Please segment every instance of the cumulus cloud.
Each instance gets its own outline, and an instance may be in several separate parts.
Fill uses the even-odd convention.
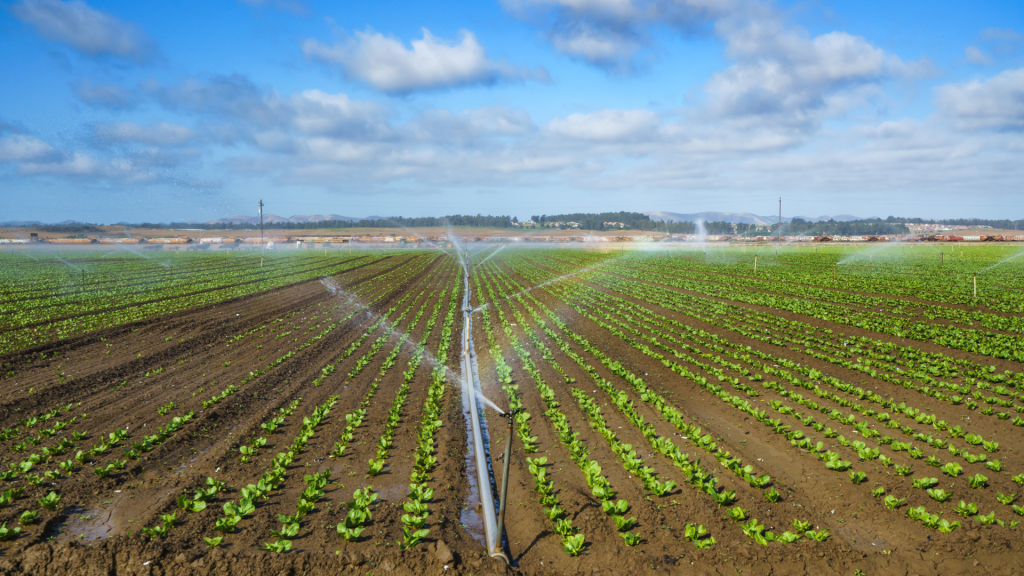
[[[1024,40],[1024,35],[1012,29],[1006,28],[991,27],[983,30],[981,34],[982,39],[988,41],[1006,41],[1015,42]]]
[[[974,46],[967,46],[965,49],[965,58],[967,62],[979,65],[988,65],[992,63],[991,58],[981,50]]]
[[[261,134],[258,143],[275,148],[285,147],[291,149],[288,134],[316,135],[350,139],[383,139],[389,136],[389,111],[377,102],[354,100],[342,93],[334,94],[315,89],[308,90],[283,97],[271,89],[258,87],[245,76],[236,74],[228,76],[217,75],[205,78],[189,78],[175,84],[165,86],[155,82],[146,83],[145,88],[163,107],[169,110],[200,115],[211,119],[217,123],[204,128],[221,142],[230,142],[254,134]]]
[[[552,6],[570,10],[582,14],[591,14],[614,18],[635,18],[639,10],[637,4],[632,0],[529,0],[518,3],[520,9],[527,4]],[[515,5],[511,2],[506,2],[507,5]]]
[[[487,146],[490,139],[516,138],[532,133],[536,128],[528,114],[521,110],[517,110],[502,106],[481,108],[458,112],[440,109],[426,110],[407,124],[404,128],[404,138],[414,142],[431,143],[445,147],[458,146]]]
[[[152,42],[138,26],[97,10],[80,0],[23,0],[9,9],[16,17],[34,27],[40,36],[69,45],[79,51],[92,56],[110,55],[142,63],[151,60],[157,52]]]
[[[112,181],[128,184],[147,184],[161,179],[161,175],[149,167],[140,165],[126,157],[105,160],[83,153],[76,152],[50,161],[21,162],[17,166],[18,173],[29,176],[43,176]]]
[[[890,78],[903,78],[928,72],[927,63],[906,63],[863,38],[839,31],[814,36],[791,22],[770,3],[759,0],[503,0],[506,11],[545,30],[546,35],[556,51],[616,73],[636,71],[639,62],[650,61],[653,30],[666,27],[684,36],[714,34],[726,42],[726,56],[735,63],[712,76],[704,87],[707,98],[705,113],[745,123],[774,122],[787,131],[797,126],[804,130],[815,130],[823,117],[842,113],[867,102],[880,91],[879,84]]]
[[[304,91],[291,96],[276,106],[288,118],[287,122],[297,131],[304,134],[343,136],[351,138],[371,138],[375,139],[385,137],[390,131],[387,125],[387,113],[384,107],[374,102],[353,100],[345,94],[332,94],[313,89]]]
[[[935,104],[940,114],[953,121],[958,128],[969,130],[978,130],[985,129],[1015,131],[1024,130],[1024,67],[1004,71],[985,80],[975,80],[970,82],[941,85],[935,89]]]
[[[181,125],[164,122],[157,122],[145,126],[130,122],[118,122],[95,125],[95,134],[101,141],[110,142],[134,142],[158,146],[178,146],[186,143],[193,139],[196,134],[190,129]]]
[[[509,13],[544,30],[548,40],[556,50],[570,57],[610,71],[630,72],[638,68],[638,56],[653,44],[649,29],[665,25],[688,35],[705,33],[708,24],[716,17],[729,11],[738,0],[713,1],[709,0],[503,0],[502,4]]]
[[[13,134],[0,138],[0,162],[32,161],[51,157],[57,152],[51,145],[33,136],[24,134]]]
[[[143,82],[143,89],[167,109],[241,120],[262,125],[275,123],[277,117],[272,108],[274,97],[267,95],[267,91],[258,87],[247,78],[239,74],[217,75],[206,78],[189,78],[175,85],[164,86],[154,81]]]
[[[852,110],[869,104],[881,95],[883,82],[893,79],[908,79],[927,75],[931,70],[929,62],[905,62],[896,55],[888,53],[862,37],[839,31],[814,36],[801,27],[787,22],[779,12],[767,4],[751,4],[752,8],[722,16],[715,23],[716,34],[726,40],[726,55],[735,63],[711,76],[704,86],[706,102],[694,112],[705,122],[712,122],[725,138],[742,140],[743,131],[759,135],[748,142],[760,142],[767,146],[800,144],[816,131],[825,119],[844,115]],[[709,133],[710,140],[720,140],[722,136]]]
[[[134,108],[139,103],[139,97],[136,92],[116,85],[94,85],[86,78],[71,87],[76,95],[82,102],[91,107],[115,110],[126,110]]]
[[[659,115],[648,110],[637,109],[633,110],[604,110],[589,114],[576,113],[550,121],[547,126],[552,134],[569,138],[582,140],[610,142],[633,140],[650,138],[655,132],[660,122]]]
[[[833,32],[811,38],[799,31],[765,35],[759,24],[752,24],[730,37],[730,50],[740,61],[725,70],[712,75],[705,88],[714,98],[713,106],[724,115],[769,115],[790,114],[802,116],[806,111],[825,107],[831,95],[854,87],[874,84],[886,79],[905,75],[910,69],[897,56],[887,54],[862,38],[842,32]]]
[[[635,38],[612,31],[596,29],[585,24],[581,24],[568,30],[553,32],[550,36],[551,43],[557,50],[570,56],[604,68],[625,70],[631,67],[633,56],[640,50],[641,45]]]
[[[531,70],[488,59],[484,49],[473,33],[463,30],[457,42],[451,42],[435,37],[424,27],[422,39],[410,41],[411,48],[406,48],[400,40],[370,30],[355,33],[355,38],[329,46],[311,38],[304,42],[302,48],[308,58],[339,68],[346,77],[363,82],[382,92],[403,94],[415,91],[474,85],[484,85],[529,79],[548,80],[547,74],[543,69]]]

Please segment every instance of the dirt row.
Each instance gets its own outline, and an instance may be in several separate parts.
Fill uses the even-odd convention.
[[[926,529],[896,513],[885,510],[865,489],[858,490],[845,476],[827,471],[814,457],[798,455],[784,438],[773,436],[747,416],[720,403],[701,388],[685,380],[625,344],[557,300],[548,288],[530,293],[556,311],[579,334],[644,377],[651,387],[666,391],[666,396],[677,400],[685,415],[696,420],[734,455],[770,474],[785,497],[779,504],[769,505],[762,497],[720,467],[716,473],[728,488],[737,490],[741,505],[766,524],[788,514],[826,524],[834,536],[824,544],[803,542],[782,548],[781,543],[765,548],[752,544],[741,532],[720,520],[722,514],[702,494],[690,493],[691,499],[704,500],[705,509],[703,516],[681,507],[683,518],[674,523],[677,528],[694,520],[706,524],[729,554],[737,554],[739,566],[748,554],[755,559],[759,553],[789,561],[824,554],[824,565],[818,567],[825,573],[842,566],[871,568],[873,573],[904,573],[908,566],[923,572],[934,569],[936,558],[946,566],[973,567],[973,556],[983,550],[1011,550],[1012,536],[976,529],[945,535]],[[556,373],[545,379],[549,385],[565,390],[560,395],[564,411],[580,418],[580,434],[587,438],[588,447],[606,451],[598,458],[606,472],[625,472],[607,449],[603,438],[585,429],[584,414],[576,408],[567,386]],[[636,396],[628,386],[592,358],[588,359],[608,381],[618,381],[619,389],[629,392],[641,414],[654,423],[662,437],[671,437],[676,431]],[[646,445],[638,430],[606,403],[602,401],[604,415],[611,428],[633,429],[630,436],[624,435],[619,438],[636,446]],[[667,509],[643,500],[637,501],[648,509],[637,511],[642,524],[662,526]],[[529,375],[516,373],[528,412],[542,415],[543,409],[529,383]],[[589,377],[550,344],[560,365],[577,381],[576,387],[587,388]],[[671,547],[655,539],[646,539],[632,551],[645,553],[649,559]],[[712,332],[721,332],[721,328],[704,324],[666,309],[658,312]],[[675,471],[666,459],[651,458],[657,471],[670,479]],[[570,482],[583,482],[582,473],[569,461],[564,472]],[[991,566],[997,574],[1002,566],[1017,566],[1006,557]],[[597,536],[594,547],[615,545],[605,536]],[[524,287],[539,284],[540,278],[517,278]],[[510,345],[503,345],[509,365],[516,362]],[[588,524],[587,540],[601,526]],[[955,553],[949,560],[938,557],[966,547],[968,551]],[[534,416],[533,434],[540,434],[541,424]],[[917,563],[919,554],[930,556],[929,563]],[[585,483],[566,490],[587,492]],[[551,447],[568,455],[555,439]],[[573,343],[575,351],[585,358],[588,354]],[[515,278],[515,273],[507,266],[503,272]],[[800,564],[788,566],[799,573]],[[514,307],[514,299],[501,305]],[[754,562],[747,568],[756,570],[759,564]],[[1008,492],[1014,486],[1007,481],[1005,488]],[[633,489],[643,488],[633,479]],[[592,396],[597,400],[602,393],[598,390]],[[687,488],[676,489],[681,497]],[[872,475],[885,472],[871,469]],[[750,345],[765,346],[754,340]],[[1005,506],[999,515],[1006,517]],[[520,342],[529,342],[520,334]],[[721,334],[733,339],[737,335]],[[499,449],[495,442],[491,452]]]
[[[639,351],[567,304],[563,282],[542,285],[518,298],[502,298],[477,312],[473,333],[486,397],[507,408],[480,315],[487,314],[524,406],[539,451],[526,455],[518,437],[513,439],[506,526],[513,567],[486,557],[465,508],[475,488],[467,481],[465,415],[457,381],[448,382],[436,445],[427,540],[410,550],[400,551],[401,518],[431,366],[425,360],[413,377],[383,474],[369,479],[365,473],[416,342],[425,336],[428,350],[436,351],[448,299],[438,302],[446,286],[461,290],[461,274],[452,259],[414,252],[335,277],[336,296],[322,282],[310,282],[68,340],[0,358],[16,375],[0,378],[0,425],[8,427],[50,408],[83,402],[55,421],[88,412],[86,448],[108,432],[126,427],[134,441],[254,371],[267,369],[219,404],[203,409],[176,435],[108,479],[94,476],[91,463],[51,486],[26,487],[27,497],[0,511],[0,520],[11,525],[50,488],[62,493],[62,511],[45,512],[14,541],[1,544],[0,573],[67,574],[345,573],[354,574],[622,574],[845,574],[1016,573],[1022,569],[1016,529],[972,526],[944,536],[883,507],[869,492],[876,479],[901,497],[935,510],[906,479],[886,476],[888,470],[858,463],[872,481],[859,487],[760,424]],[[737,494],[737,505],[777,534],[791,529],[794,518],[832,532],[826,542],[756,545],[706,494],[689,486],[681,471],[656,451],[591,378],[541,327],[539,319],[600,377],[629,396],[638,415]],[[513,323],[512,332],[555,394],[558,406],[628,508],[642,542],[627,547],[562,443],[535,384],[498,318],[499,310]],[[639,376],[734,456],[770,477],[783,499],[774,504],[683,436],[624,381],[571,338],[570,330]],[[203,546],[223,505],[260,476],[273,455],[289,445],[312,410],[337,395],[337,402],[288,472],[285,482],[211,552]],[[586,539],[586,551],[579,557],[568,556],[538,500],[526,459],[545,455],[560,507]],[[627,470],[572,395],[575,389],[599,404],[606,425],[664,480],[679,484],[661,498],[649,492]],[[294,513],[306,474],[330,470],[332,481],[285,555],[258,550],[281,525],[276,515]],[[498,293],[536,286],[563,274],[541,262],[499,255],[473,272]],[[752,340],[649,301],[645,306],[668,318],[862,385],[892,386],[823,362],[812,363],[802,353]],[[200,487],[209,475],[229,485],[202,513],[178,512],[179,521],[166,539],[149,540],[138,533],[177,508],[173,499]],[[361,541],[346,543],[334,532],[354,489],[372,484],[380,497]],[[342,459],[327,457],[349,414],[378,382],[364,421]],[[899,389],[891,393],[921,408],[955,419],[956,407]],[[506,435],[502,420],[489,411],[490,453],[499,472]],[[717,543],[699,551],[683,535],[686,524],[703,524]],[[266,365],[355,311],[353,316],[272,370]],[[22,433],[0,444],[8,464],[55,442],[51,438],[16,454],[8,447],[25,440]],[[269,439],[249,464],[242,464],[235,446],[259,435]],[[593,290],[595,302],[605,295],[642,303],[597,284],[567,278],[564,283]],[[298,407],[273,434],[266,434],[259,426],[299,399]],[[388,339],[357,377],[346,375],[382,334]],[[381,363],[396,344],[401,344],[395,366],[380,377]],[[397,323],[366,332],[392,305]],[[985,437],[1003,429],[991,418],[975,424]],[[758,404],[785,398],[759,387]],[[545,316],[546,308],[568,323],[566,332]],[[645,335],[654,334],[643,323],[617,318]],[[329,364],[336,368],[318,387],[310,385]],[[122,456],[120,445],[98,460],[102,465]],[[1020,450],[1016,436],[1006,443],[1000,456]],[[430,334],[425,326],[439,303],[439,316]],[[552,354],[550,358],[529,338],[529,329]],[[346,359],[340,353],[364,337],[361,345]],[[846,459],[858,462],[851,450],[833,446]],[[474,287],[474,306],[490,300]],[[156,409],[171,402],[177,406],[161,417]],[[813,429],[774,414],[813,436]],[[589,304],[586,311],[601,316],[605,311]],[[997,478],[1003,492],[1014,487]],[[907,440],[898,430],[885,433]]]
[[[453,279],[454,263],[432,255],[413,256],[391,269],[380,267],[368,280],[393,271],[387,282],[335,311],[330,306],[345,296],[332,296],[319,282],[301,284],[155,321],[100,333],[49,349],[45,360],[27,353],[3,359],[18,365],[18,380],[5,379],[0,385],[23,386],[21,379],[43,381],[56,370],[79,377],[9,402],[3,423],[16,425],[19,415],[58,400],[83,398],[83,404],[58,420],[89,410],[89,430],[155,428],[194,403],[191,393],[201,387],[207,396],[274,357],[286,347],[267,352],[254,348],[267,327],[228,346],[225,341],[295,311],[301,312],[287,320],[311,336],[320,328],[379,293],[387,295],[372,305],[375,314],[360,313],[296,356],[249,383],[214,407],[204,410],[172,438],[110,478],[98,479],[84,466],[53,489],[62,495],[61,513],[45,513],[17,539],[3,546],[7,560],[0,562],[0,570],[39,573],[36,558],[48,557],[53,546],[77,557],[95,557],[96,566],[114,566],[119,573],[140,573],[155,569],[172,573],[176,566],[196,573],[219,570],[227,563],[244,566],[247,558],[261,558],[262,569],[288,570],[298,556],[336,572],[340,564],[356,571],[375,566],[399,566],[413,558],[417,567],[459,560],[470,570],[484,562],[478,544],[458,525],[459,510],[469,491],[462,468],[466,443],[457,383],[449,384],[444,403],[444,425],[436,435],[439,464],[434,475],[430,544],[400,554],[393,541],[401,539],[400,504],[406,495],[417,428],[431,369],[426,361],[415,374],[384,473],[371,480],[365,479],[366,460],[373,452],[387,411],[402,380],[402,373],[444,287],[460,288]],[[213,553],[202,553],[202,538],[216,535],[210,530],[222,504],[258,478],[269,457],[289,443],[313,408],[338,395],[337,403],[304,450],[284,484]],[[273,555],[257,550],[279,525],[275,514],[293,512],[306,474],[329,469],[334,473],[326,495],[303,523],[303,532],[288,555]],[[217,497],[206,511],[186,516],[178,509],[179,523],[165,540],[148,541],[138,534],[141,527],[159,524],[158,516],[175,510],[174,497],[201,487],[208,475],[227,483],[227,492]],[[346,543],[333,531],[354,489],[372,483],[380,496],[368,533],[361,542]],[[299,406],[249,464],[241,464],[231,447],[261,431],[258,426],[300,397]],[[356,408],[375,378],[380,385],[349,450],[340,461],[326,457],[345,422],[343,415]],[[316,388],[309,383],[387,309],[407,297],[393,317],[410,307],[403,323],[376,330]],[[379,378],[380,364],[424,303],[426,312],[402,347],[395,366]],[[389,340],[356,379],[345,378],[357,358],[383,333]],[[9,524],[48,488],[44,487],[0,513]],[[116,370],[104,350],[109,342],[116,351],[129,346]],[[47,563],[52,573],[83,573],[59,562]],[[179,406],[164,417],[156,415],[156,407],[174,400]],[[121,566],[118,557],[148,555],[147,561]],[[438,346],[440,321],[426,340],[428,349]],[[357,282],[345,283],[345,274],[335,279],[343,289],[358,291]],[[129,386],[110,390],[109,383],[125,377]],[[156,365],[175,367],[153,375]],[[168,345],[156,336],[174,335]]]

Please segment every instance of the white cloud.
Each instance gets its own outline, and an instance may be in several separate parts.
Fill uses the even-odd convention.
[[[1015,42],[1024,39],[1024,35],[1012,29],[1004,28],[991,27],[983,30],[981,34],[982,39],[986,41],[1006,41]]]
[[[50,161],[21,162],[17,166],[18,173],[27,176],[70,178],[86,180],[115,182],[123,184],[148,184],[169,179],[166,173],[167,169],[174,166],[175,162],[167,162],[158,156],[144,154],[138,158],[124,157],[116,157],[106,160],[83,153],[75,152]]]
[[[985,80],[943,85],[935,88],[935,104],[941,114],[950,119],[960,128],[970,130],[984,129],[1007,130],[1024,130],[1024,67],[1005,71]]]
[[[193,139],[196,134],[190,129],[181,125],[164,122],[158,122],[145,126],[129,122],[115,122],[117,123],[100,124],[95,127],[95,133],[101,140],[119,142],[129,141],[159,146],[176,146],[184,144]]]
[[[315,89],[308,90],[283,97],[271,90],[258,87],[241,74],[206,78],[189,78],[175,85],[163,86],[155,82],[147,84],[146,89],[161,105],[170,110],[204,115],[214,119],[216,124],[204,126],[204,131],[214,140],[227,143],[245,139],[246,135],[261,134],[256,144],[271,151],[280,148],[294,149],[294,143],[289,142],[291,132],[300,135],[319,135],[345,139],[383,139],[390,136],[389,110],[376,102],[352,99],[344,93],[333,94]]]
[[[553,134],[574,139],[609,142],[631,140],[651,137],[655,132],[660,121],[658,115],[648,110],[635,109],[637,110],[604,110],[589,114],[576,113],[548,122],[548,128]]]
[[[274,124],[279,121],[279,115],[273,108],[279,104],[279,99],[276,95],[258,87],[247,78],[239,74],[217,75],[207,78],[189,78],[178,84],[165,87],[154,81],[143,82],[143,89],[152,96],[163,106],[171,110],[182,111],[214,116],[220,118],[230,118],[262,126]]]
[[[585,25],[580,25],[571,30],[551,34],[550,41],[556,49],[572,57],[580,59],[592,64],[606,68],[628,69],[634,55],[642,46],[635,40],[607,30],[601,30]]]
[[[302,155],[306,158],[316,162],[345,164],[352,163],[364,163],[374,160],[379,157],[379,147],[374,143],[369,143],[337,139],[326,137],[314,137],[303,140]]]
[[[31,161],[52,156],[57,152],[47,143],[30,135],[18,134],[13,134],[0,138],[0,162]]]
[[[305,91],[290,97],[282,105],[287,107],[291,125],[298,131],[305,134],[332,135],[345,135],[349,137],[378,138],[385,136],[389,132],[386,110],[377,103],[365,101],[354,101],[344,94],[330,94],[316,89]]]
[[[387,37],[371,30],[355,33],[355,38],[332,46],[310,39],[304,41],[302,48],[307,57],[338,67],[346,77],[363,82],[381,91],[400,94],[414,91],[530,79],[547,80],[547,73],[541,69],[531,71],[488,59],[482,46],[470,31],[461,31],[459,42],[447,42],[433,36],[427,29],[423,29],[423,39],[411,41],[411,49],[407,49],[398,39]]]
[[[402,137],[409,141],[431,143],[442,146],[488,146],[488,140],[521,137],[534,131],[535,127],[528,114],[521,110],[517,110],[506,107],[485,107],[466,111],[456,112],[440,109],[427,110],[407,124],[402,131]]]
[[[706,24],[714,18],[735,9],[734,5],[746,0],[501,0],[508,13],[545,30],[547,38],[555,49],[571,57],[610,71],[628,72],[637,68],[637,56],[653,44],[649,30],[661,26],[668,26],[686,34],[706,33]]]
[[[87,78],[72,86],[75,93],[82,102],[93,108],[104,108],[114,110],[124,110],[133,108],[138,104],[139,98],[137,93],[119,86],[111,85],[94,85]]]
[[[24,0],[11,8],[12,13],[18,18],[36,28],[37,32],[46,38],[67,44],[80,51],[93,56],[108,55],[116,56],[143,63],[154,56],[155,50],[151,41],[138,26],[92,8],[81,0]]]
[[[521,11],[533,6],[552,7],[581,15],[595,16],[619,20],[627,20],[637,18],[642,9],[639,4],[651,4],[647,2],[635,2],[633,0],[505,0],[505,6],[514,11]]]
[[[988,65],[992,64],[992,59],[980,49],[974,46],[967,46],[965,49],[965,58],[967,62],[979,65]]]
[[[71,157],[52,162],[26,162],[19,165],[19,171],[25,174],[40,175],[60,175],[65,176],[72,175],[77,176],[97,174],[101,167],[101,163],[86,154],[74,153]]]
[[[746,127],[769,128],[774,126],[789,138],[794,130],[808,135],[819,127],[824,119],[845,114],[852,109],[870,102],[882,92],[882,83],[889,79],[918,77],[930,69],[926,62],[906,63],[896,55],[887,53],[861,37],[842,32],[833,32],[812,36],[802,27],[787,24],[777,12],[765,5],[758,5],[759,9],[749,13],[739,13],[720,19],[716,24],[716,32],[727,41],[726,52],[736,63],[710,77],[704,88],[708,96],[707,111],[720,121],[733,122]]]

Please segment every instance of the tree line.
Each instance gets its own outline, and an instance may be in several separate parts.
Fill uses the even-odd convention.
[[[937,224],[971,226],[989,226],[995,229],[1014,230],[1024,230],[1024,219],[1010,220],[1012,219],[987,219],[969,218],[947,219],[932,220],[917,218],[907,218],[890,216],[885,220],[888,222],[902,222],[912,224]]]
[[[876,218],[841,222],[833,221],[811,222],[798,218],[782,224],[782,235],[832,236],[908,234],[907,223],[988,226],[998,229],[1024,230],[1024,220],[952,219],[931,220],[890,216],[884,220]],[[331,220],[312,222],[277,222],[264,224],[264,230],[296,230],[374,228],[480,228],[503,229],[521,228],[526,225],[513,216],[469,215],[455,215],[439,217],[402,217],[353,220]],[[653,220],[643,213],[621,211],[597,213],[576,213],[532,216],[531,221],[541,228],[578,229],[584,231],[603,231],[626,230],[659,232],[675,234],[698,234],[698,225],[693,222],[669,222]],[[703,222],[703,231],[710,235],[737,235],[750,236],[778,234],[778,224],[762,225],[742,223]],[[247,230],[257,228],[259,224],[224,222],[173,222],[157,223],[123,224],[127,227],[160,229]],[[41,231],[73,233],[102,233],[96,224],[69,223],[61,225],[37,226]]]

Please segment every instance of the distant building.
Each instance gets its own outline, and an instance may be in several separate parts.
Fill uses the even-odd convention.
[[[991,226],[983,225],[961,225],[939,224],[921,224],[907,223],[906,226],[911,233],[942,231],[973,229],[991,229]]]

